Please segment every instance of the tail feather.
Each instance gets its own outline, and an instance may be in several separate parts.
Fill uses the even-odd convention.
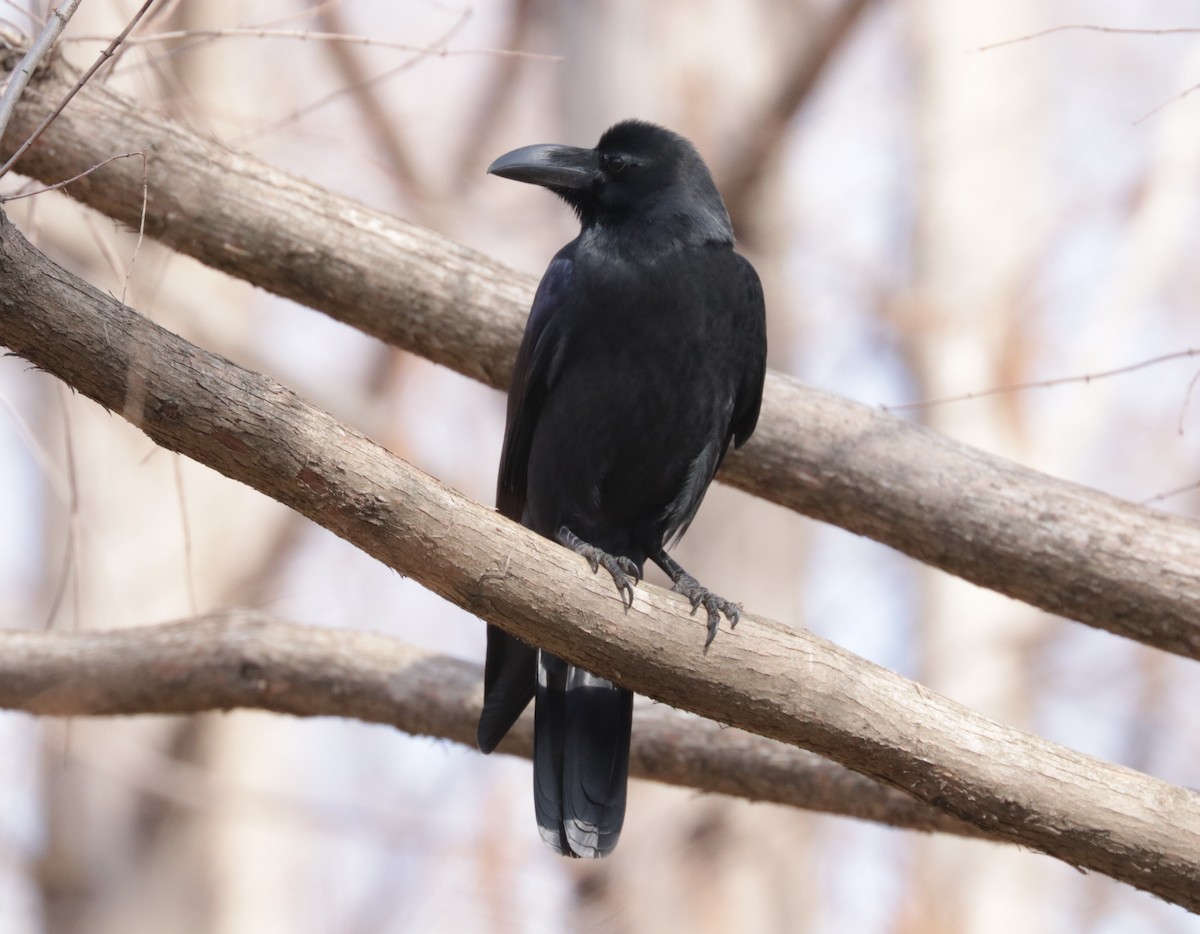
[[[537,676],[537,649],[489,624],[487,628],[487,646],[484,683],[484,703],[477,730],[477,742],[482,752],[490,753],[509,730],[534,695],[534,687]]]
[[[544,652],[540,652],[535,708],[534,785],[535,809],[542,837],[550,847],[565,855],[588,857],[606,856],[616,845],[624,818],[629,760],[633,693]]]
[[[566,728],[567,677],[571,666],[554,656],[538,651],[535,706],[534,753],[534,806],[540,834],[546,844],[561,855],[574,855],[565,836],[562,820],[563,806],[562,798],[564,741]]]

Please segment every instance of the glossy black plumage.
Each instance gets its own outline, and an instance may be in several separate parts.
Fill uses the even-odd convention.
[[[647,557],[668,572],[678,589],[707,612],[711,642],[722,612],[735,624],[738,608],[699,585],[664,550],[687,529],[730,443],[742,444],[757,422],[765,367],[766,341],[762,289],[751,265],[733,250],[732,226],[707,168],[690,142],[656,125],[627,120],[607,131],[594,149],[553,146],[529,146],[498,158],[488,172],[548,187],[571,205],[581,220],[581,234],[554,256],[537,291],[513,372],[496,504],[505,515],[587,557],[594,567],[604,566],[629,601]],[[624,817],[633,693],[530,647],[489,625],[484,700],[477,741],[485,753],[494,748],[530,700],[535,697],[534,808],[544,840],[564,855],[603,856],[615,846]]]

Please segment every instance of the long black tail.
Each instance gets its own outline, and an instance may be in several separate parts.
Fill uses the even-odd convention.
[[[633,693],[540,650],[535,700],[534,787],[535,809],[541,835],[547,844],[562,855],[593,858],[607,855],[616,846],[624,818],[629,762]]]
[[[520,715],[534,695],[537,673],[537,649],[493,626],[488,624],[484,685],[484,702],[477,730],[478,745],[484,754],[492,752]]]

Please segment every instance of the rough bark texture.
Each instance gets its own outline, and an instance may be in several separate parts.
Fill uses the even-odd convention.
[[[71,633],[0,630],[0,707],[41,715],[70,716],[191,713],[252,707],[300,716],[336,716],[392,725],[410,734],[449,739],[474,748],[483,673],[480,665],[423,651],[378,634],[290,625],[249,611],[232,611],[181,622],[101,632]],[[870,820],[901,828],[982,837],[982,831],[877,782],[802,750],[657,706],[637,710],[630,770],[635,777],[762,801]],[[529,758],[532,751],[532,716],[523,717],[498,748],[502,752]]]
[[[758,432],[744,449],[729,457],[719,479],[797,511],[880,541],[930,565],[1058,614],[1182,655],[1200,659],[1200,528],[1194,523],[1037,473],[888,415],[770,373]],[[165,244],[218,268],[495,387],[504,387],[535,283],[475,252],[224,148],[101,88],[84,89],[17,169],[46,183],[67,179],[120,152],[144,152],[148,159],[147,231]],[[69,194],[114,218],[136,226],[142,209],[142,160],[121,158],[69,186]],[[30,87],[0,152],[7,152],[54,106],[68,83],[55,72]]]
[[[283,502],[451,601],[516,635],[656,700],[827,756],[912,794],[997,836],[1130,883],[1193,910],[1200,910],[1200,795],[995,723],[808,633],[747,614],[735,632],[722,632],[707,655],[702,649],[704,625],[677,595],[642,584],[630,611],[624,613],[610,582],[591,574],[584,562],[428,477],[266,377],[246,371],[169,333],[45,259],[4,219],[0,221],[0,343],[139,426],[155,443],[186,455]],[[887,457],[894,446],[883,429],[857,438],[858,457]],[[971,486],[971,477],[938,473],[946,487]],[[1129,519],[1115,503],[1111,518],[1120,537]],[[811,482],[836,485],[832,475]],[[1006,501],[1011,490],[992,491]]]

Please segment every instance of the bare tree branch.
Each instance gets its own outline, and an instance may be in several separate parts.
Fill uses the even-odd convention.
[[[643,583],[627,613],[608,584],[573,555],[449,489],[263,376],[246,371],[166,331],[47,260],[0,214],[0,343],[132,422],[159,445],[179,451],[284,503],[474,614],[569,661],[660,701],[823,755],[911,794],[988,832],[1128,883],[1188,908],[1200,911],[1200,795],[1125,768],[1098,760],[994,722],[805,631],[746,614],[736,631],[722,633],[708,653],[702,652],[704,622],[688,615],[688,604],[677,595]]]
[[[796,56],[773,97],[745,133],[731,163],[720,174],[720,187],[736,229],[743,232],[751,228],[751,211],[749,205],[791,121],[826,72],[831,61],[846,44],[854,29],[873,0],[841,0],[840,5],[817,22],[819,32],[811,37],[803,53]]]
[[[64,91],[57,104],[28,134],[24,140],[0,167],[0,177],[8,172],[23,153],[34,145],[61,111],[97,71],[112,58],[118,48],[156,0],[146,0],[142,6],[128,22],[122,32],[112,39],[110,43],[93,63],[78,79],[71,88]],[[55,11],[55,16],[61,18],[61,14]],[[65,26],[65,18],[61,24]]]
[[[419,650],[378,634],[290,625],[250,611],[230,611],[183,622],[101,632],[68,633],[0,630],[0,707],[53,716],[181,714],[252,707],[299,716],[336,716],[392,725],[410,734],[444,738],[474,748],[483,676],[480,665]],[[897,791],[803,750],[657,706],[637,709],[631,764],[634,777],[873,821],[905,829],[984,837],[984,832]],[[500,745],[500,752],[530,758],[532,750],[532,716],[525,716]]]
[[[45,25],[26,53],[10,74],[9,80],[0,99],[0,138],[2,138],[22,93],[33,73],[40,65],[73,15],[80,0],[66,0],[50,12]]]
[[[935,567],[1047,610],[1178,654],[1200,659],[1200,524],[1131,503],[1027,469],[938,435],[929,430],[770,372],[758,431],[747,446],[729,457],[718,479],[797,511],[874,539]],[[78,173],[118,152],[145,151],[150,159],[146,232],[169,246],[272,292],[302,302],[363,331],[493,386],[505,386],[535,283],[495,261],[413,225],[364,207],[218,144],[101,88],[89,88],[79,95],[48,130],[44,143],[23,156],[20,171],[49,183]],[[136,227],[143,204],[143,173],[133,160],[118,160],[68,186],[70,195],[115,219]],[[19,133],[35,125],[72,83],[57,73],[29,86],[13,121]]]

